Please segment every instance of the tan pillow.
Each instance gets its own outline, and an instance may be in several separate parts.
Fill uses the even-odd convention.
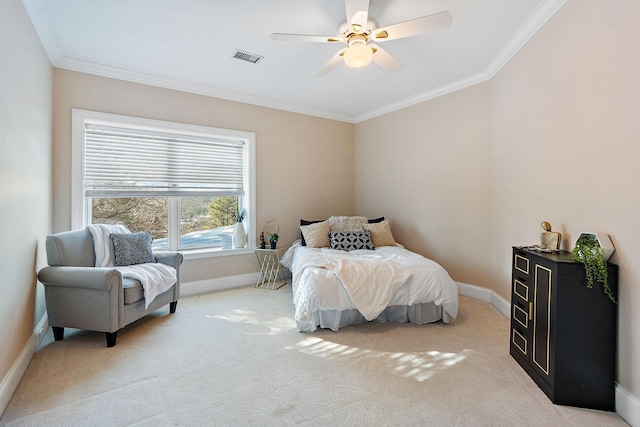
[[[330,247],[329,232],[330,230],[328,221],[324,221],[304,226],[300,226],[301,231],[304,237],[305,243],[306,241],[306,246],[319,248],[326,247]]]
[[[365,231],[369,230],[371,232],[371,236],[374,246],[374,247],[387,246],[396,246],[397,244],[394,239],[390,229],[390,224],[388,220],[385,220],[379,223],[369,223],[362,225]]]

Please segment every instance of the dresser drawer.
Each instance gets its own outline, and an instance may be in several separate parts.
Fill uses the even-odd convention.
[[[513,280],[513,286],[512,290],[514,296],[519,297],[522,303],[527,303],[530,299],[530,294],[529,292],[530,288],[526,281],[520,279],[516,277]]]
[[[511,341],[511,347],[517,351],[521,353],[521,355],[526,357],[528,356],[529,346],[528,340],[526,335],[522,333],[516,328],[512,328]]]
[[[528,278],[530,273],[531,268],[530,264],[530,260],[525,254],[521,254],[517,252],[514,252],[513,263],[513,270],[514,274],[523,277]]]
[[[512,306],[512,316],[513,322],[523,329],[528,329],[529,321],[529,305],[523,305],[514,303]]]

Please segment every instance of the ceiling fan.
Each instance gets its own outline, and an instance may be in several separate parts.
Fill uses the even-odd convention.
[[[271,34],[271,39],[281,41],[294,41],[328,43],[343,43],[347,45],[337,53],[321,68],[313,76],[324,76],[342,61],[350,68],[358,68],[363,67],[373,62],[388,72],[397,72],[403,67],[402,63],[389,53],[373,42],[382,42],[420,35],[439,30],[443,30],[451,26],[452,18],[450,13],[446,11],[379,28],[377,22],[369,17],[369,0],[345,0],[347,21],[340,25],[336,36],[324,36],[276,33]]]

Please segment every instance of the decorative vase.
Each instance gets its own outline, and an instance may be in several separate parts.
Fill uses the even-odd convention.
[[[246,232],[244,226],[242,222],[237,222],[234,229],[233,236],[233,248],[243,248],[246,246],[247,238]]]
[[[275,241],[271,241],[270,244],[270,249],[276,249],[277,242]]]

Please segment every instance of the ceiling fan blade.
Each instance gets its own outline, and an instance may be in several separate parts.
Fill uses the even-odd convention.
[[[332,36],[305,35],[296,34],[274,33],[269,37],[273,40],[280,41],[308,42],[333,43],[338,43],[344,41],[342,37]]]
[[[452,22],[452,17],[450,13],[446,11],[391,25],[374,30],[371,35],[371,39],[378,42],[403,38],[410,37],[448,28]]]
[[[368,17],[369,4],[369,0],[345,0],[347,22],[350,23],[353,28],[357,33],[366,28]]]
[[[319,77],[325,75],[338,65],[339,63],[343,61],[343,55],[346,49],[346,48],[342,49],[336,54],[315,73],[313,77]]]
[[[390,73],[394,73],[398,71],[403,68],[404,64],[398,60],[393,56],[385,50],[374,44],[368,44],[374,51],[372,61],[386,71]]]

